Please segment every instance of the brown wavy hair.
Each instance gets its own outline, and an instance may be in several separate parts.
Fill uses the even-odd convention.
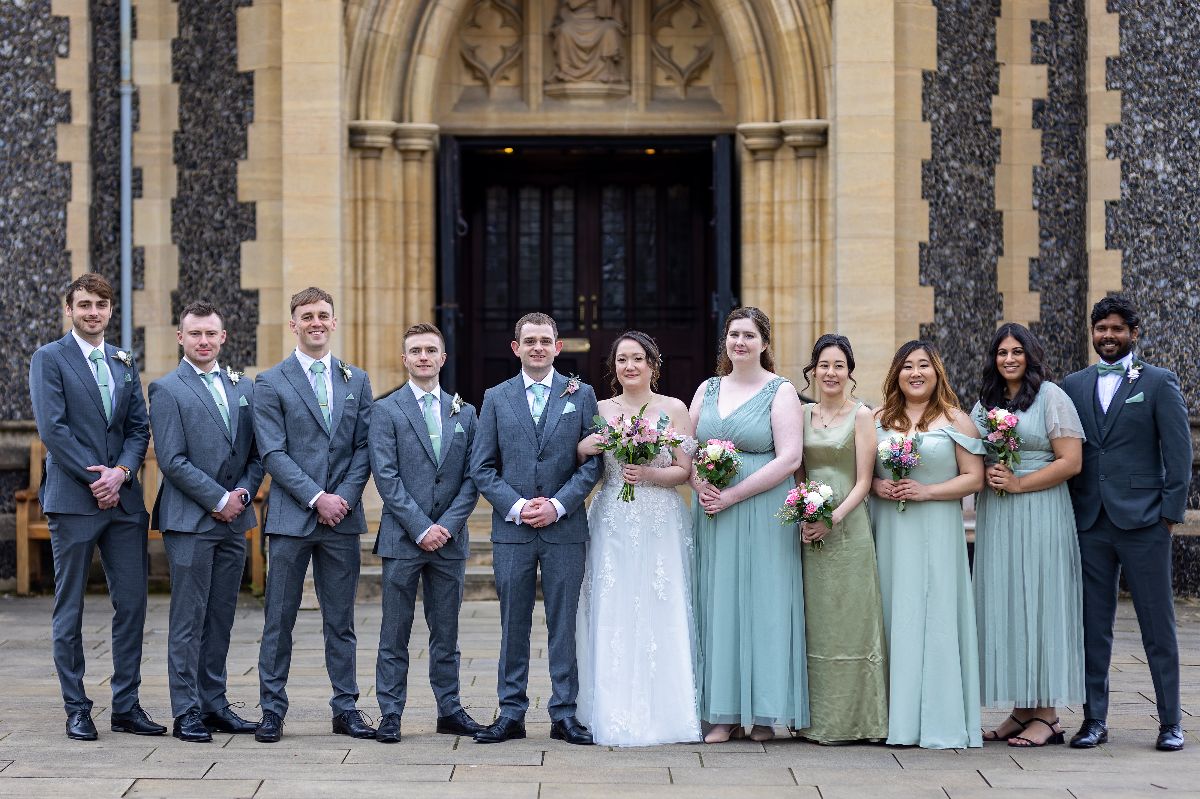
[[[934,344],[925,340],[913,340],[905,343],[896,352],[883,384],[884,399],[878,420],[883,428],[908,433],[910,421],[906,412],[906,401],[899,384],[899,375],[904,364],[916,350],[924,350],[928,355],[937,379],[935,390],[916,425],[916,431],[925,432],[934,420],[943,415],[949,417],[950,410],[961,410],[955,394],[950,385],[944,364]]]
[[[627,340],[633,341],[643,348],[646,355],[646,361],[651,370],[651,391],[657,391],[662,365],[662,356],[655,340],[647,334],[636,330],[629,330],[614,339],[605,362],[610,389],[614,397],[621,393],[621,387],[616,375],[616,369],[615,360],[620,342]]]
[[[716,374],[724,377],[732,372],[732,364],[728,356],[726,341],[732,322],[742,319],[749,319],[756,327],[763,341],[764,348],[760,355],[760,363],[764,369],[771,372],[775,371],[774,361],[769,349],[771,341],[771,323],[766,314],[756,307],[746,306],[734,309],[730,312],[726,319],[718,350]]]

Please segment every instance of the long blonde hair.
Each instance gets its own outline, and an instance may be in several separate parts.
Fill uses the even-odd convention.
[[[909,432],[910,421],[906,412],[906,399],[900,388],[899,376],[905,362],[916,350],[924,350],[928,355],[936,376],[937,382],[934,392],[916,425],[916,431],[926,432],[932,422],[943,415],[948,418],[951,410],[960,410],[957,398],[950,386],[945,366],[936,348],[931,342],[923,340],[912,340],[901,346],[895,355],[883,383],[884,400],[879,415],[879,422],[883,428],[900,432]]]

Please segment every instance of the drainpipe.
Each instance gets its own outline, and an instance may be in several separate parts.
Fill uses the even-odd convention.
[[[131,63],[131,41],[132,35],[131,0],[120,0],[119,8],[120,28],[120,270],[121,346],[124,351],[132,351],[132,177],[132,99],[133,89]]]

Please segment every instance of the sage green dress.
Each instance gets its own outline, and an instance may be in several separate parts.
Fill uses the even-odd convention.
[[[987,487],[979,494],[974,564],[974,584],[980,648],[982,703],[988,707],[1049,707],[1084,703],[1084,663],[1081,568],[1075,518],[1066,481],[1045,490],[999,496]],[[1052,440],[1061,437],[1085,438],[1074,403],[1059,386],[1045,381],[1029,409],[1015,412],[1019,420],[1016,432],[1022,438],[1021,463],[1014,466],[1017,476],[1029,475],[1053,462]],[[985,410],[977,403],[971,414],[982,434],[986,436]]]
[[[800,539],[797,527],[782,525],[776,515],[795,483],[790,475],[777,485],[709,517],[694,499],[696,558],[694,593],[698,631],[698,682],[700,719],[711,724],[809,726],[809,717]],[[709,378],[695,435],[703,445],[708,439],[732,440],[741,453],[741,466],[731,485],[735,485],[775,458],[770,413],[776,390],[795,390],[785,379],[777,377],[723,419],[717,410],[721,378]]]
[[[898,502],[871,496],[870,511],[874,523],[889,665],[889,745],[918,745],[924,748],[982,747],[978,640],[972,586],[968,566],[961,500],[908,501],[903,512],[897,511]],[[983,443],[948,426],[923,433],[917,448],[922,460],[909,477],[927,485],[941,483],[957,476],[956,446],[982,456]],[[876,424],[877,439],[881,442],[895,435]],[[876,476],[887,480],[892,476],[876,460]]]
[[[811,715],[811,726],[799,732],[803,737],[824,743],[888,737],[887,676],[881,600],[872,527],[865,499],[827,533],[820,547],[802,544],[806,636]],[[807,479],[831,486],[835,507],[841,503],[856,483],[855,407],[842,424],[826,429],[812,425],[812,405],[804,408],[804,466]]]

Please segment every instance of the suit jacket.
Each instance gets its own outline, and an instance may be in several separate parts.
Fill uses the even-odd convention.
[[[207,384],[188,362],[183,361],[175,371],[151,383],[149,387],[150,417],[157,459],[164,477],[153,510],[151,526],[155,529],[199,533],[214,529],[220,523],[210,514],[226,492],[245,488],[252,500],[260,487],[264,472],[255,446],[253,426],[253,382],[247,378],[233,384],[225,373],[218,375],[226,394],[230,424],[227,428]],[[229,523],[231,530],[242,533],[258,525],[251,505]],[[237,496],[231,496],[229,502],[241,502]]]
[[[1168,370],[1147,364],[1135,358],[1142,372],[1133,382],[1123,376],[1106,415],[1099,410],[1097,396],[1098,369],[1093,365],[1067,376],[1062,386],[1076,406],[1087,437],[1083,449],[1083,468],[1069,483],[1078,529],[1093,527],[1102,505],[1112,522],[1120,529],[1138,529],[1157,523],[1160,518],[1183,521],[1192,461],[1191,439],[1186,406],[1176,376]]]
[[[339,495],[349,503],[350,511],[333,530],[347,534],[365,534],[367,526],[360,498],[370,474],[368,435],[372,398],[370,383],[365,372],[347,364],[349,379],[344,378],[341,361],[331,357],[331,429],[327,429],[312,386],[293,352],[279,364],[258,375],[255,383],[254,424],[257,445],[265,471],[272,476],[264,533],[305,537],[317,528],[317,513],[307,505],[320,490]]]
[[[106,362],[112,378],[113,413],[110,421],[105,415],[100,392],[92,368],[70,332],[62,338],[39,348],[31,357],[29,381],[31,400],[39,435],[48,450],[38,497],[44,512],[86,515],[98,514],[99,508],[89,485],[100,477],[99,473],[85,471],[91,465],[125,466],[133,476],[119,490],[119,506],[127,514],[145,512],[145,506],[137,474],[145,458],[150,434],[146,407],[137,367],[127,367],[115,357],[118,349],[105,343]]]
[[[586,498],[601,476],[602,462],[599,457],[591,457],[582,465],[577,464],[576,449],[579,441],[591,432],[592,419],[598,412],[594,390],[584,383],[572,394],[564,396],[568,380],[555,371],[545,410],[544,428],[540,436],[530,413],[523,380],[520,374],[486,391],[483,402],[471,457],[470,473],[478,488],[493,507],[492,541],[503,543],[527,543],[539,536],[552,543],[579,543],[588,541],[587,517],[580,511]],[[558,499],[567,514],[557,522],[539,529],[504,521],[514,502],[522,498],[531,499],[539,496]]]
[[[442,390],[440,400],[442,461],[439,466],[432,447],[422,408],[407,384],[375,404],[372,410],[369,439],[372,472],[384,505],[375,550],[380,556],[394,558],[439,557],[456,560],[465,559],[469,553],[469,533],[466,523],[476,504],[478,491],[467,473],[469,451],[475,435],[477,421],[474,407],[465,403],[451,416],[452,399]],[[416,539],[435,522],[451,532],[451,541],[434,552],[426,552],[417,545]]]

